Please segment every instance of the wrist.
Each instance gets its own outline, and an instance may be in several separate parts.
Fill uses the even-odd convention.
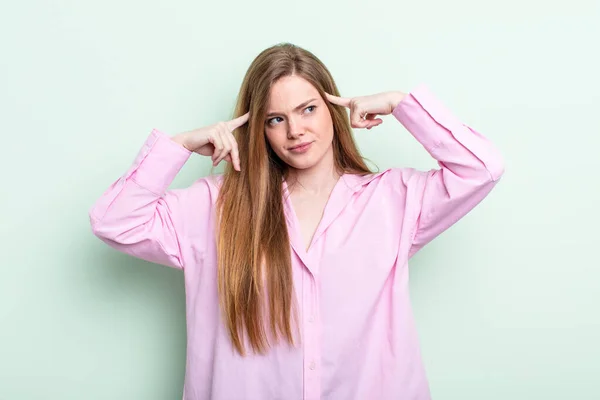
[[[171,140],[179,144],[188,150],[190,150],[191,151],[188,145],[187,146],[188,137],[187,132],[184,132],[171,137]]]
[[[407,95],[406,93],[399,91],[395,91],[390,93],[391,97],[390,104],[392,108],[392,110],[396,108],[398,105]]]

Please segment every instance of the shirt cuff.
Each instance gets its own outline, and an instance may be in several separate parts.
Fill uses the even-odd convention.
[[[138,154],[132,166],[126,174],[126,178],[130,178],[139,185],[158,195],[162,195],[167,189],[183,166],[190,157],[192,152],[181,145],[173,141],[170,136],[157,129],[153,129]]]

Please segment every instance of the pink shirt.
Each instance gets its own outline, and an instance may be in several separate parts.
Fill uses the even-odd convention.
[[[482,135],[458,120],[425,86],[421,85],[403,99],[393,111],[393,115],[438,162],[440,169],[421,171],[410,168],[393,168],[364,177],[343,174],[333,190],[308,252],[304,250],[298,223],[284,182],[284,202],[291,241],[293,277],[302,337],[295,349],[283,344],[274,348],[265,356],[239,356],[233,349],[220,315],[218,302],[215,236],[212,228],[215,222],[215,205],[222,176],[201,178],[185,189],[167,189],[191,153],[157,128],[152,131],[130,169],[107,189],[89,211],[94,234],[115,249],[142,259],[183,270],[185,279],[187,331],[187,352],[183,400],[217,399],[222,400],[320,399],[341,400],[430,399],[430,393],[410,305],[408,260],[421,248],[456,222],[487,196],[504,172],[503,161],[497,149]]]

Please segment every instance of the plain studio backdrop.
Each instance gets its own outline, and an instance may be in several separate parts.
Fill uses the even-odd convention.
[[[0,400],[181,399],[185,358],[185,314],[183,273],[116,253],[91,234],[87,209],[128,167],[153,127],[174,134],[230,118],[242,78],[252,59],[264,48],[286,40],[313,51],[329,68],[346,97],[396,90],[407,92],[424,82],[460,119],[493,140],[505,157],[506,173],[492,193],[478,207],[412,259],[410,291],[424,358],[434,400],[501,400],[600,399],[600,276],[599,243],[600,165],[599,4],[596,0],[479,2],[474,0],[355,3],[344,2],[228,1],[51,1],[3,2],[0,14],[2,61],[0,65],[1,161]],[[379,169],[407,166],[426,169],[438,166],[420,144],[390,115],[375,130],[354,130],[361,152]],[[172,185],[181,188],[210,173],[210,159],[194,154]]]

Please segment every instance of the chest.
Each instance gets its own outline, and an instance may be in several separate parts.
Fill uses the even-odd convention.
[[[292,196],[292,202],[298,221],[303,244],[306,251],[308,251],[309,246],[322,218],[328,200],[328,196],[322,196],[307,197],[297,196]]]

